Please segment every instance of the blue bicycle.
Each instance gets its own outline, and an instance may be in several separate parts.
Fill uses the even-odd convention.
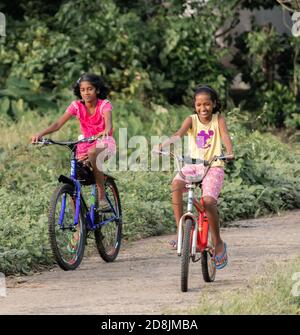
[[[118,190],[114,178],[108,175],[104,175],[105,183],[105,195],[111,209],[102,212],[98,210],[98,193],[92,169],[87,162],[78,161],[76,158],[76,148],[79,143],[96,141],[97,137],[90,137],[76,141],[60,142],[44,138],[36,143],[43,146],[52,145],[58,145],[66,147],[71,151],[71,171],[70,176],[60,175],[58,179],[60,184],[53,193],[50,205],[48,226],[49,230],[49,239],[54,258],[60,267],[64,270],[74,270],[79,266],[83,258],[88,232],[94,232],[95,239],[97,250],[104,261],[111,262],[115,260],[119,252],[121,244],[122,224],[122,220],[121,205]],[[90,198],[89,203],[85,201],[84,196],[85,187],[89,188]]]

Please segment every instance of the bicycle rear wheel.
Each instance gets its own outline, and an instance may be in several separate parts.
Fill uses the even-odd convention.
[[[190,250],[191,246],[190,246],[192,227],[192,221],[191,219],[187,219],[184,224],[183,227],[183,243],[181,253],[181,291],[183,292],[187,292],[188,288],[188,276],[189,272],[190,254]]]
[[[94,234],[95,234],[96,247],[102,259],[107,262],[111,262],[115,260],[119,252],[121,244],[122,224],[122,218],[121,205],[118,190],[116,185],[113,179],[108,177],[105,182],[105,189],[107,200],[109,201],[115,212],[104,213],[100,214],[100,218],[99,218],[101,222],[112,219],[112,220],[100,226],[100,228],[96,229]]]
[[[53,255],[59,266],[64,270],[73,270],[77,268],[81,262],[83,257],[85,247],[86,235],[86,227],[84,217],[80,211],[78,225],[74,226],[75,206],[74,186],[67,184],[62,185],[59,185],[53,194],[50,205],[48,226],[50,243]]]
[[[216,274],[216,270],[213,259],[212,246],[212,241],[210,232],[209,231],[208,240],[208,246],[207,250],[204,250],[201,255],[201,265],[203,278],[205,282],[213,282],[215,279]]]

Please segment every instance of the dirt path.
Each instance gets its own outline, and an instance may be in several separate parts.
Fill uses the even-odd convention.
[[[246,286],[249,278],[261,273],[265,264],[269,261],[284,261],[300,255],[300,211],[293,211],[277,217],[235,222],[231,227],[222,229],[222,235],[228,244],[230,265],[224,269],[219,271],[215,283],[204,283],[201,273],[200,263],[191,264],[191,273],[189,285],[190,290],[186,293],[180,293],[179,270],[179,259],[174,251],[168,249],[167,242],[171,237],[167,236],[154,237],[135,242],[122,248],[118,258],[114,263],[104,263],[97,255],[85,258],[80,268],[72,272],[64,272],[58,268],[33,276],[18,278],[7,278],[7,296],[0,298],[0,314],[157,314],[172,313],[196,305],[202,294],[209,291],[229,289]]]

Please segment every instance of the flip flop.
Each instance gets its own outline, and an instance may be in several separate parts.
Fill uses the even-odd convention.
[[[169,240],[169,245],[171,249],[176,250],[177,250],[177,241],[175,240],[171,240],[170,242]]]
[[[216,269],[220,270],[221,269],[225,267],[228,263],[227,246],[227,245],[224,241],[224,249],[223,253],[219,256],[218,255],[214,255],[214,257],[213,257]]]

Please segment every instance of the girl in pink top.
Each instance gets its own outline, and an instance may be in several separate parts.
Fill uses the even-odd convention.
[[[97,161],[98,154],[102,160],[116,153],[116,144],[113,137],[112,114],[112,105],[107,99],[108,90],[105,86],[101,77],[94,74],[86,73],[80,77],[74,86],[73,92],[79,99],[72,102],[68,107],[63,115],[55,122],[50,126],[32,137],[32,143],[36,142],[43,136],[59,130],[73,115],[79,120],[81,131],[84,137],[88,137],[96,135],[102,138],[92,143],[82,143],[78,145],[76,155],[78,160],[89,160],[92,166],[98,189],[100,210],[105,210],[110,208],[105,198],[104,185],[104,175],[101,166],[101,159]]]

